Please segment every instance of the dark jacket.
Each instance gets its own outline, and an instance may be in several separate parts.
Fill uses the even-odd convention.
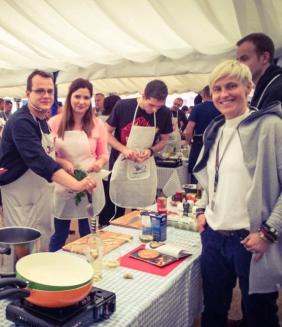
[[[261,109],[267,107],[270,103],[274,101],[278,101],[282,102],[282,68],[273,64],[269,66],[265,72],[261,77],[258,82],[255,89],[254,95],[251,101],[251,106]]]
[[[0,167],[5,167],[8,171],[0,176],[0,185],[5,185],[14,181],[20,177],[29,169],[50,182],[54,172],[62,167],[57,163],[47,154],[42,146],[41,141],[42,135],[41,130],[45,133],[49,133],[49,129],[46,121],[44,120],[34,119],[27,106],[23,106],[22,108],[12,115],[5,125],[3,132],[1,145],[2,151],[0,163]]]

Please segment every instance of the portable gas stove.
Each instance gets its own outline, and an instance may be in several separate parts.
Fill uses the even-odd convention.
[[[77,327],[82,326],[84,327],[89,326],[95,322],[98,322],[109,318],[116,308],[116,296],[114,293],[94,287],[93,288],[89,295],[81,301],[74,305],[62,308],[46,308],[37,306],[30,303],[23,299],[15,301],[7,305],[6,312],[6,319],[14,322],[17,326],[40,327]]]

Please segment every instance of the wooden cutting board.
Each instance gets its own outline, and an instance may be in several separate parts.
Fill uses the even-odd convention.
[[[100,232],[100,236],[103,241],[104,249],[104,254],[106,254],[122,245],[127,242],[129,242],[132,238],[132,236],[127,234],[118,233],[114,232],[101,230]],[[66,251],[80,254],[84,255],[86,251],[89,235],[83,237],[65,245],[62,249]]]
[[[142,227],[141,224],[140,210],[135,210],[125,215],[111,221],[111,224],[114,225],[119,226],[132,228],[136,229],[140,229]]]

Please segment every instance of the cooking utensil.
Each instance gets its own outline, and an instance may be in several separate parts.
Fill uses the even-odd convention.
[[[38,230],[28,227],[14,226],[12,227],[8,227],[0,228],[0,254],[1,258],[0,262],[0,271],[1,275],[9,275],[15,273],[15,265],[19,259],[25,256],[39,251],[40,245],[40,240],[41,234]]]
[[[8,298],[14,296],[18,296],[16,297],[21,298],[26,297],[30,295],[30,291],[24,288],[27,286],[27,283],[21,280],[14,278],[3,278],[1,279],[0,280],[0,300]]]
[[[28,282],[28,286],[33,289],[49,291],[63,291],[81,287],[92,281],[93,273],[91,265],[84,259],[65,253],[41,252],[24,257],[17,262],[16,267],[16,275],[18,278]]]
[[[58,291],[47,291],[32,289],[29,288],[30,292],[30,296],[26,299],[30,302],[36,305],[42,306],[44,307],[53,308],[69,306],[73,304],[78,302],[86,297],[92,288],[92,282],[90,282],[81,287],[68,290]]]
[[[44,252],[29,255],[22,258],[16,263],[16,274],[18,278],[6,278],[0,279],[0,299],[13,296],[22,297],[26,297],[26,300],[34,304],[44,307],[49,307],[51,308],[68,306],[77,302],[86,297],[92,288],[93,271],[91,266],[87,261],[69,254]]]
[[[92,288],[92,283],[88,283],[81,287],[68,290],[58,291],[46,291],[34,289],[28,287],[28,283],[16,278],[4,278],[0,280],[0,299],[4,299],[12,297],[15,298],[26,298],[27,301],[31,303],[42,307],[55,308],[59,308],[69,306],[80,301],[86,297]]]

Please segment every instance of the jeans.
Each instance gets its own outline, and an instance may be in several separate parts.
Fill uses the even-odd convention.
[[[71,220],[62,219],[54,218],[54,225],[55,231],[53,235],[51,236],[49,246],[49,250],[50,252],[54,252],[60,249],[64,246],[69,234]],[[89,222],[87,218],[83,218],[85,219],[78,219],[79,234],[82,237],[89,234],[90,233],[90,229]]]
[[[228,314],[232,298],[232,291],[236,284],[237,277],[239,280],[239,286],[241,291],[243,304],[248,327],[279,327],[276,301],[278,297],[278,292],[263,294],[248,294],[249,284],[249,272],[252,253],[246,250],[239,242],[248,235],[248,231],[244,230],[239,231],[230,236],[223,235],[213,230],[207,225],[206,228],[201,234],[202,244],[201,267],[203,282],[204,304],[204,311],[202,315],[202,327],[226,327]]]

